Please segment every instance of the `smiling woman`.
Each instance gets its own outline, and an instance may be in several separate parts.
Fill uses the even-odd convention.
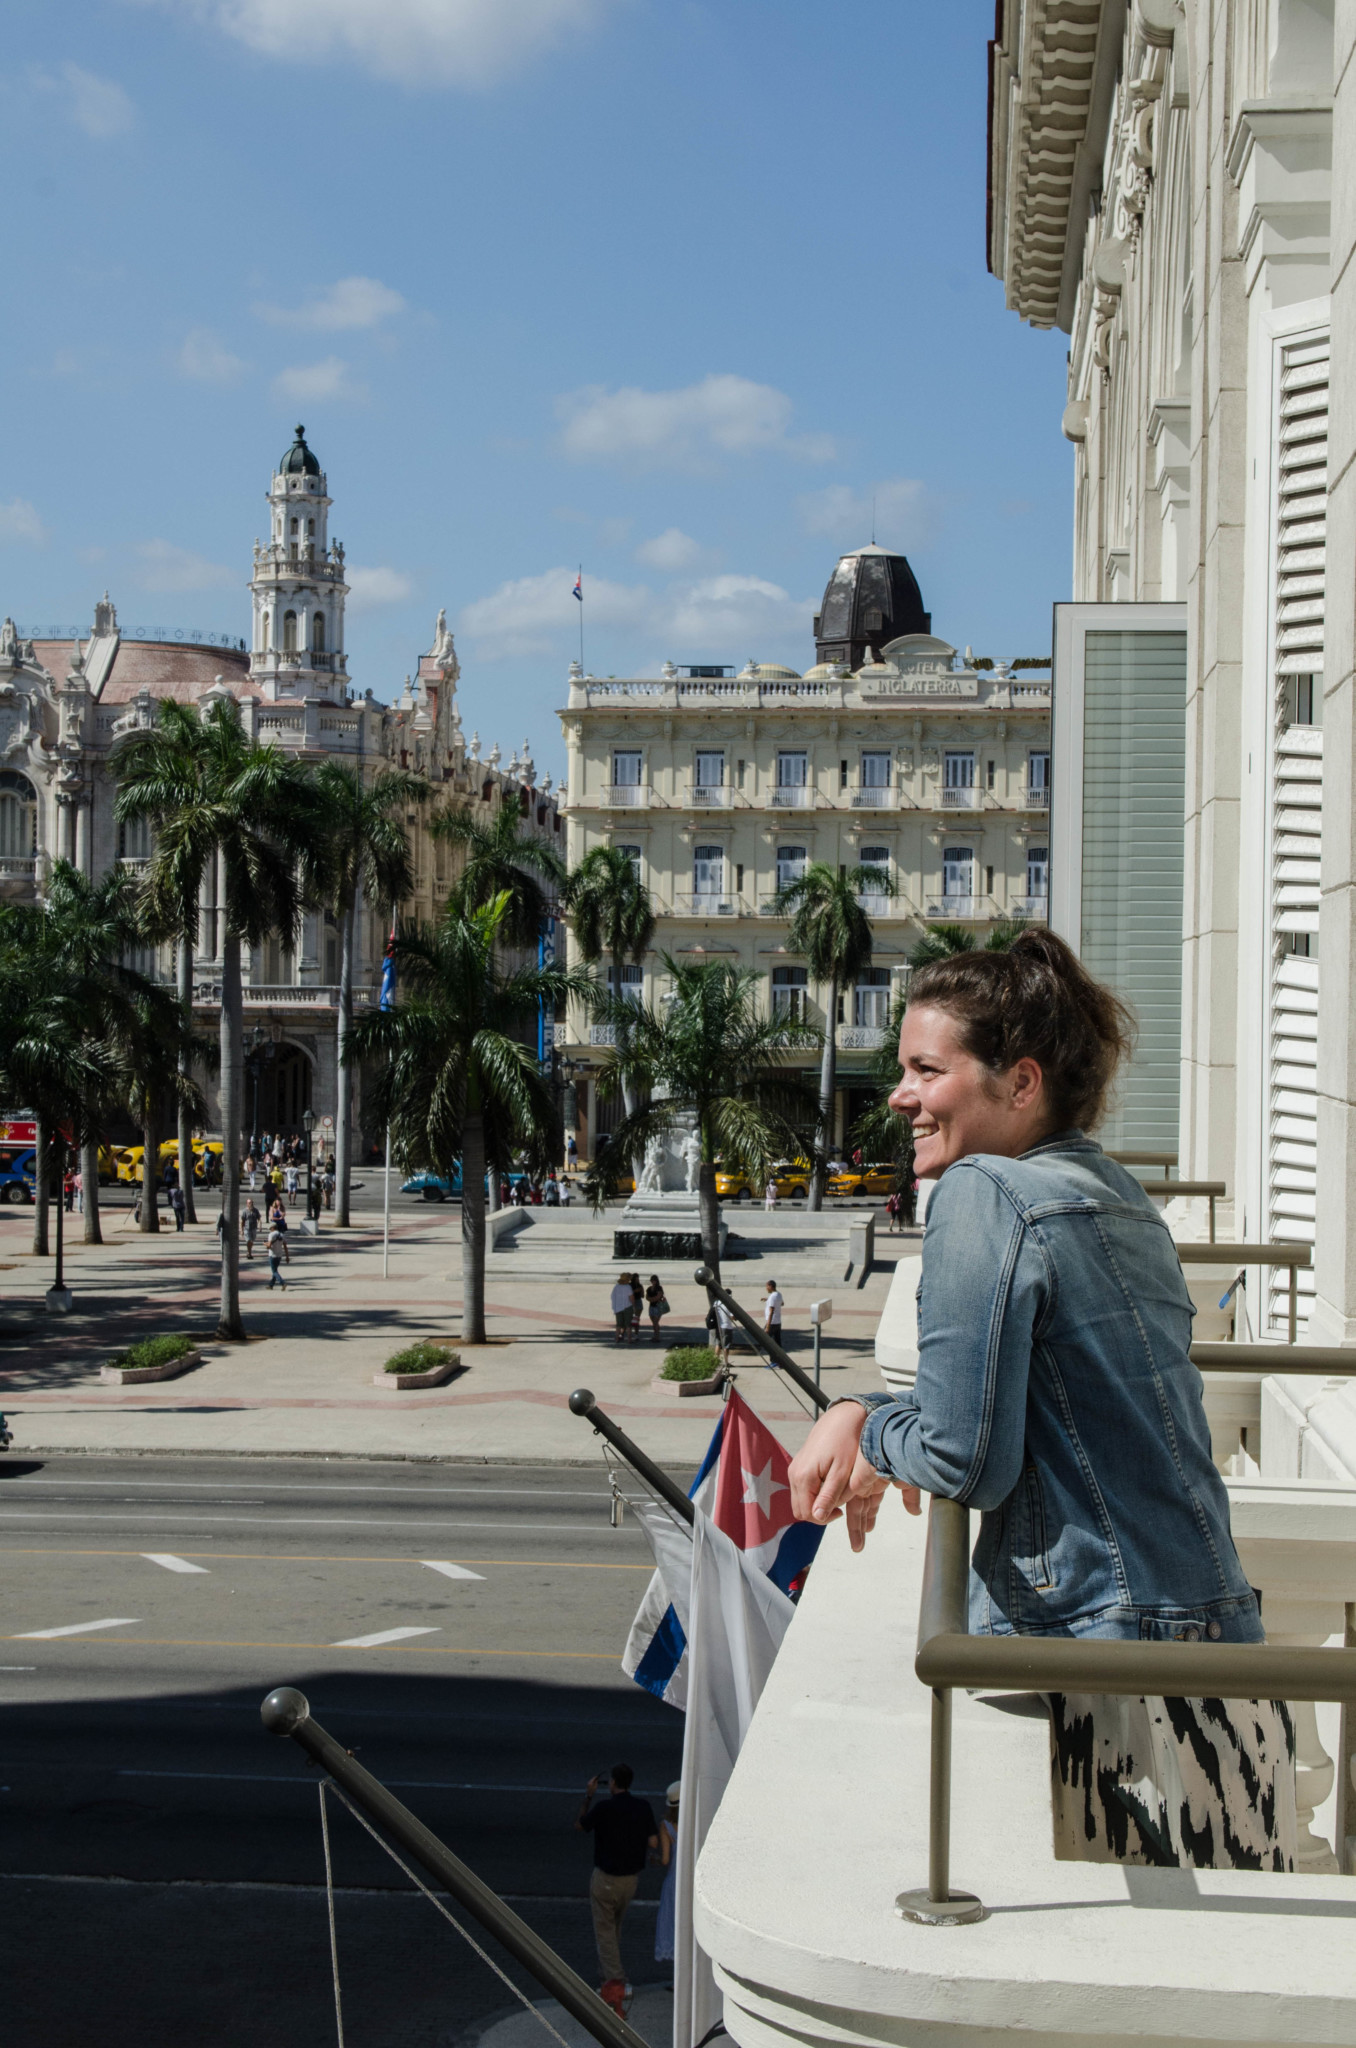
[[[1166,1222],[1137,1182],[1084,1133],[1099,1120],[1133,1031],[1129,1014],[1052,933],[1028,931],[1006,952],[965,955],[928,965],[914,977],[900,1035],[901,1080],[889,1101],[913,1125],[917,1174],[938,1182],[929,1208],[918,1302],[919,1366],[912,1391],[834,1402],[791,1467],[795,1512],[821,1522],[846,1510],[853,1547],[861,1548],[892,1479],[916,1513],[921,1490],[974,1505],[984,1516],[971,1567],[970,1629],[983,1633],[1260,1642],[1260,1610],[1231,1541],[1227,1492],[1212,1459],[1199,1375],[1189,1357],[1192,1308]],[[1292,1730],[1284,1704],[1050,1696],[1055,1827],[1061,1853],[1092,1860],[1292,1870],[1296,1853]]]

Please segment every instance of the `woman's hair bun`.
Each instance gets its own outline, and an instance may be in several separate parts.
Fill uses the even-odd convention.
[[[1006,950],[964,952],[928,963],[913,974],[908,993],[909,1005],[941,1008],[957,1021],[962,1047],[995,1074],[1007,1071],[1021,1058],[1032,1058],[1042,1067],[1051,1114],[1057,1128],[1093,1129],[1102,1118],[1119,1065],[1133,1050],[1136,1029],[1131,1011],[1112,991],[1089,974],[1067,943],[1047,928],[1025,929]]]

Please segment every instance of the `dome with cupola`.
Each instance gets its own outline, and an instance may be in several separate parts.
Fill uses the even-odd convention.
[[[921,591],[906,557],[872,544],[842,556],[828,581],[820,610],[814,621],[817,664],[845,664],[853,673],[890,641],[905,635],[930,632],[931,616],[923,607]]]
[[[278,473],[282,475],[304,475],[318,478],[321,474],[319,462],[307,445],[304,435],[304,426],[297,424],[294,441],[279,462]]]

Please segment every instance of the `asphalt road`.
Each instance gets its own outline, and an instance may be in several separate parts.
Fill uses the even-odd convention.
[[[622,1677],[617,1659],[651,1567],[633,1522],[611,1529],[604,1472],[307,1461],[0,1459],[0,1535],[6,1595],[0,1645],[0,1989],[7,2040],[19,2048],[117,2048],[186,2041],[198,2048],[328,2048],[336,2040],[316,1777],[299,1749],[262,1731],[258,1705],[274,1684],[300,1685],[320,1720],[587,1977],[598,1981],[586,1900],[591,1844],[572,1827],[586,1779],[623,1758],[655,1802],[679,1769],[682,1720]],[[352,2048],[431,2048],[472,2040],[513,1998],[346,1813],[331,1818],[345,2031]],[[633,1982],[667,1981],[652,1952],[659,1872],[647,1872],[623,1938]]]

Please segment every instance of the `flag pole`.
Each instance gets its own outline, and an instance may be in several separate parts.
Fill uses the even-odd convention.
[[[584,667],[584,610],[582,590],[582,562],[579,566],[577,589],[580,607],[579,620],[580,644],[580,652],[579,657],[581,672]]]
[[[388,1120],[385,1139],[384,1195],[383,1210],[383,1280],[389,1277],[390,1188],[391,1148],[391,1126]]]

